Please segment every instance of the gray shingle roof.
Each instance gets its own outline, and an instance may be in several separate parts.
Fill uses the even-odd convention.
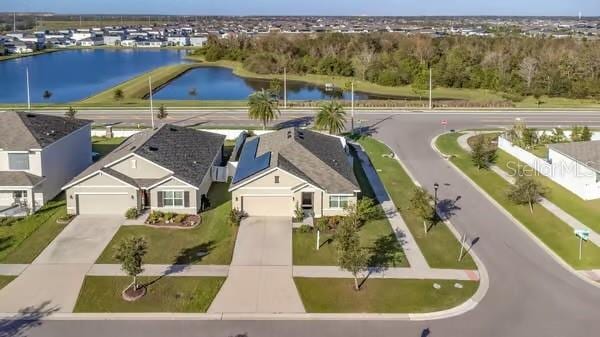
[[[0,186],[4,186],[8,187],[15,186],[34,186],[41,182],[45,178],[22,171],[0,171]]]
[[[600,172],[600,141],[590,141],[586,142],[578,142],[554,144],[549,145],[549,148],[554,150],[567,156],[590,168]]]
[[[256,156],[271,152],[271,161],[268,169],[278,167],[330,193],[351,193],[359,189],[353,168],[339,138],[305,129],[293,128],[288,128],[259,136],[259,143]],[[234,188],[264,171],[263,170],[231,186]]]
[[[207,172],[211,169],[213,160],[224,144],[225,136],[213,133],[175,125],[165,124],[157,129],[140,132],[128,138],[118,147],[72,180],[77,181],[99,170],[105,171],[109,174],[130,184],[139,187],[147,187],[167,177],[154,180],[137,180],[119,173],[105,166],[133,153],[173,172],[173,176],[195,186],[199,186]]]
[[[32,149],[41,149],[53,143],[92,122],[87,120],[46,115],[23,112],[0,112],[0,148],[7,150],[20,151],[24,151]]]

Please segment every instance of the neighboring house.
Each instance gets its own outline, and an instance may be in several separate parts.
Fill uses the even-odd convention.
[[[167,39],[167,44],[170,46],[188,46],[189,44],[189,37],[185,36],[168,36]]]
[[[206,36],[193,36],[189,38],[190,44],[192,46],[198,47],[202,47],[207,43],[208,39]]]
[[[353,169],[352,157],[349,152],[344,138],[296,128],[286,128],[278,131],[247,139],[239,154],[239,160],[230,189],[234,208],[241,210],[251,216],[280,216],[293,217],[297,206],[315,217],[342,215],[346,206],[351,203],[355,203],[360,190]]]
[[[72,180],[69,184],[63,187],[67,197],[67,210],[69,214],[113,214],[124,215],[129,208],[158,210],[168,212],[192,214],[198,213],[213,181],[213,167],[221,165],[225,136],[184,127],[166,124],[157,129],[140,132],[128,138],[120,146]]]
[[[141,40],[137,42],[137,47],[142,48],[159,48],[164,47],[166,46],[166,42],[162,40],[150,39],[146,40]]]
[[[34,211],[38,209],[61,192],[61,187],[81,172],[91,164],[91,121],[58,117],[21,112],[1,112],[0,120],[0,211],[18,207]]]
[[[104,39],[102,38],[93,37],[91,38],[86,38],[79,41],[78,42],[79,45],[83,47],[90,47],[104,45]]]
[[[126,39],[121,41],[121,46],[126,47],[136,47],[137,45],[137,41],[132,39]]]
[[[104,43],[105,45],[112,46],[118,46],[120,45],[122,40],[122,36],[120,35],[104,35],[103,37]]]
[[[548,162],[551,166],[553,179],[554,180],[580,197],[585,200],[600,199],[600,141],[590,141],[588,142],[578,142],[554,144],[549,145]]]

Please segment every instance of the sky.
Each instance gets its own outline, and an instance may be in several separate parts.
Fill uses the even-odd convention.
[[[427,0],[421,1],[407,0],[245,0],[0,0],[0,11],[18,11],[51,12],[69,14],[155,14],[176,15],[180,14],[195,15],[379,15],[402,16],[423,16],[444,15],[453,16],[464,15],[541,16],[577,16],[580,11],[586,16],[600,16],[600,0]]]

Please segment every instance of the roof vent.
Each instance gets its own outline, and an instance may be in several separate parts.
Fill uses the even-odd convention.
[[[33,114],[26,114],[26,117],[30,118],[34,118],[37,116]]]
[[[292,133],[293,132],[289,131],[287,133],[287,137],[289,140],[292,136]]]
[[[157,149],[159,148],[152,146],[151,146],[150,145],[149,150],[154,152],[159,150]]]
[[[168,129],[173,132],[177,132],[179,130],[175,129],[177,128],[171,127]]]

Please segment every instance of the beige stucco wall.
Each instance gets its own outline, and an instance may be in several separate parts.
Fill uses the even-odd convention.
[[[29,161],[29,170],[24,171],[37,176],[42,176],[41,151],[28,151]],[[0,171],[9,171],[8,153],[11,152],[9,148],[4,150],[0,150]],[[24,151],[14,151],[17,153],[24,153]]]
[[[76,185],[71,187],[66,190],[67,210],[68,214],[76,214],[77,210],[76,197],[77,194],[92,194],[97,193],[101,194],[112,193],[125,193],[129,196],[130,204],[128,208],[137,207],[139,208],[141,202],[138,190],[119,181],[101,172],[83,181]],[[120,209],[120,200],[118,204],[116,208]],[[110,204],[105,207],[110,208]]]
[[[112,169],[134,179],[159,179],[169,175],[170,172],[150,162],[135,155],[133,155],[111,166],[111,170]],[[135,161],[135,168],[134,168],[131,161]]]
[[[331,194],[324,193],[323,196],[323,216],[330,216],[345,215],[345,212],[343,208],[331,208],[329,205],[329,198]],[[349,202],[350,203],[354,203],[354,205],[357,201],[357,195],[355,194],[356,195],[350,197]]]

